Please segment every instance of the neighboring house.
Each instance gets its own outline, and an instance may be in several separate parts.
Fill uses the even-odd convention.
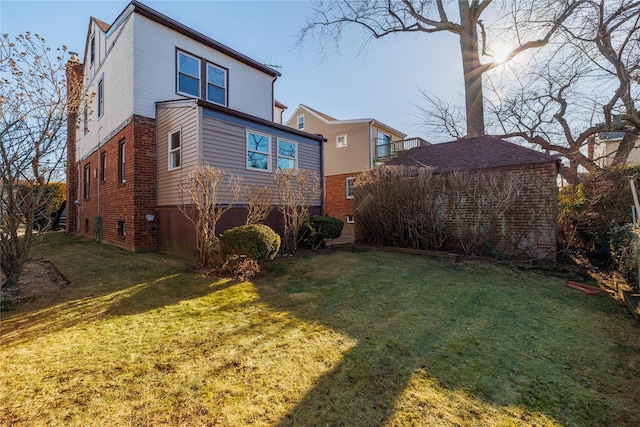
[[[136,1],[132,1],[110,25],[91,17],[89,24],[83,64],[76,58],[69,62],[67,72],[69,77],[81,79],[87,92],[95,95],[81,106],[76,117],[70,113],[68,129],[68,196],[67,214],[68,231],[95,238],[135,251],[158,250],[185,255],[193,253],[194,230],[179,208],[183,201],[179,183],[194,165],[210,165],[242,176],[247,184],[274,187],[274,173],[282,166],[322,171],[321,157],[322,137],[291,129],[274,121],[277,104],[274,95],[274,85],[278,72],[171,19]],[[234,209],[223,219],[217,232],[244,222],[247,200],[240,200]],[[274,212],[269,224],[278,229],[280,220]],[[314,212],[321,212],[321,198],[312,207]]]
[[[521,179],[520,197],[517,205],[506,213],[499,231],[500,236],[491,236],[495,242],[510,242],[498,247],[504,254],[518,256],[524,254],[534,258],[555,260],[557,251],[556,242],[557,218],[557,180],[559,161],[557,157],[523,147],[492,136],[481,136],[411,149],[388,161],[388,165],[405,166],[432,167],[437,174],[458,171],[499,171],[516,173]],[[456,222],[463,218],[474,219],[474,212],[454,212]],[[443,223],[454,218],[442,218]],[[517,247],[510,246],[514,241]]]
[[[340,219],[346,223],[344,233],[353,234],[353,225],[356,220],[353,202],[353,186],[357,175],[410,148],[427,145],[427,142],[419,138],[407,139],[405,134],[372,118],[345,120],[338,120],[302,104],[295,109],[286,125],[292,128],[314,134],[321,134],[326,139],[323,150],[325,187],[324,214]]]
[[[599,167],[604,167],[611,166],[614,159],[620,143],[624,135],[624,132],[600,132],[589,142],[588,153],[590,159],[594,160]],[[625,163],[627,165],[631,166],[640,165],[640,138],[639,136],[633,148],[630,152]]]

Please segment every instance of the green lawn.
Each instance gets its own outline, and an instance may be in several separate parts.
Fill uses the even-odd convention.
[[[445,261],[388,252],[335,250],[316,255],[274,262],[267,277],[252,282],[200,277],[187,262],[155,254],[135,254],[58,234],[50,235],[38,255],[51,260],[73,283],[57,294],[25,303],[1,314],[0,425],[31,426],[35,425],[116,426],[126,425],[315,426],[479,426],[640,426],[640,329],[621,304],[609,298],[584,295],[563,285],[564,281],[533,272],[477,261]]]

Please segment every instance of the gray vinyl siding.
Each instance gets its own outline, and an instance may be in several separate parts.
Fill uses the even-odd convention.
[[[278,134],[267,132],[263,129],[254,129],[214,118],[204,116],[202,125],[203,131],[203,154],[204,162],[214,167],[226,170],[237,176],[241,176],[245,185],[272,188],[276,195],[275,179],[275,172],[277,168],[277,158],[276,154]],[[246,166],[246,138],[247,130],[270,135],[271,161],[271,171],[248,170]],[[302,141],[294,134],[279,138],[298,143],[298,169],[310,169],[321,175],[321,149],[319,144],[314,144]],[[221,202],[227,204],[231,199],[230,193],[226,188]],[[321,202],[319,197],[315,202],[313,206],[320,206]],[[239,200],[235,203],[242,205],[246,204],[246,200]]]
[[[182,192],[180,188],[181,178],[185,176],[190,167],[197,164],[199,155],[198,108],[190,107],[157,107],[157,131],[156,136],[158,152],[158,206],[168,206],[182,203]],[[168,165],[168,134],[179,128],[181,129],[181,167],[170,171]]]

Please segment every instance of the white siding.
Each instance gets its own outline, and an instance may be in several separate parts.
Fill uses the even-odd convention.
[[[184,98],[176,93],[176,48],[180,49],[228,69],[228,107],[242,112],[268,120],[272,120],[273,110],[273,78],[254,68],[193,40],[181,34],[140,15],[135,15],[135,75],[135,114],[153,118],[155,102]]]
[[[94,22],[92,30],[96,41],[96,57],[92,67],[90,63],[90,54],[88,46],[85,62],[85,85],[89,94],[93,94],[91,99],[89,119],[87,125],[88,132],[85,136],[81,125],[77,133],[77,158],[81,159],[90,154],[102,143],[106,142],[109,136],[133,114],[133,88],[134,82],[132,78],[133,72],[133,28],[129,19],[121,27],[107,38]],[[98,119],[98,81],[104,78],[104,115]],[[146,117],[154,117],[153,113]],[[86,42],[90,43],[90,36]]]

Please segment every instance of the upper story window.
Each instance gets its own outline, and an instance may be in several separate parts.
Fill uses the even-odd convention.
[[[125,169],[126,161],[126,156],[125,141],[123,140],[119,142],[118,163],[118,182],[123,185],[126,181],[126,167]]]
[[[90,66],[92,66],[94,64],[95,58],[95,34],[91,36],[90,45]]]
[[[346,179],[346,198],[349,199],[354,197],[354,193],[355,177],[349,177],[347,178]]]
[[[207,100],[214,103],[224,106],[226,106],[226,70],[208,63],[207,66]]]
[[[227,106],[227,70],[198,57],[179,51],[177,53],[177,90],[178,94],[191,97],[200,98],[219,105]]]
[[[297,143],[283,140],[278,140],[277,165],[277,169],[297,169]]]
[[[270,164],[270,149],[271,141],[269,136],[252,131],[247,131],[247,169],[252,169],[268,171],[271,169]]]
[[[168,166],[169,170],[176,169],[181,167],[181,129],[179,128],[169,133],[168,138]]]
[[[300,129],[304,129],[305,123],[305,119],[304,115],[299,115],[297,118],[297,128]]]
[[[341,135],[336,137],[336,147],[338,148],[342,148],[347,147],[347,135]]]
[[[98,84],[97,102],[98,118],[102,117],[104,113],[104,76],[102,76],[99,81]]]
[[[200,60],[190,55],[188,55],[182,52],[178,52],[178,93],[190,96],[200,97]]]
[[[377,131],[376,148],[376,157],[387,157],[391,155],[391,135],[385,133],[381,131]]]

